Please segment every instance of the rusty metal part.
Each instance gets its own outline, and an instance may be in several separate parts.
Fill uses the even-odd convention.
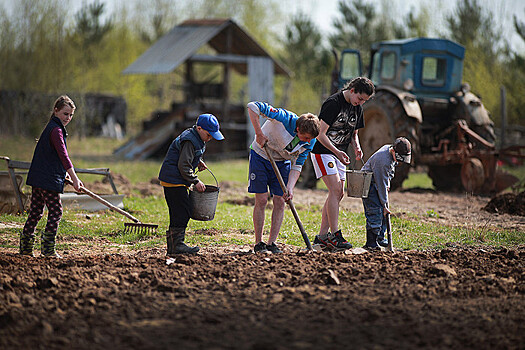
[[[488,142],[472,130],[468,126],[464,120],[458,120],[455,125],[458,142],[454,149],[451,149],[451,141],[446,138],[440,139],[437,147],[433,147],[431,151],[440,153],[438,153],[421,156],[421,160],[425,163],[431,164],[437,162],[438,162],[442,165],[451,164],[462,164],[469,158],[478,154],[486,154],[491,156],[489,157],[496,157],[495,144]],[[472,143],[467,140],[467,135],[476,141],[486,149],[474,149]],[[447,129],[452,131],[452,128]]]
[[[511,186],[517,179],[510,175],[497,170],[497,161],[501,153],[496,150],[494,144],[485,140],[470,128],[464,120],[459,120],[455,123],[457,142],[452,149],[451,139],[444,138],[439,141],[437,147],[431,148],[434,153],[421,155],[420,161],[424,164],[431,165],[438,164],[443,166],[457,164],[461,164],[461,181],[465,190],[469,192],[485,193],[498,192],[507,187]],[[473,142],[479,147],[474,147]],[[452,131],[453,127],[447,130]]]
[[[480,190],[484,184],[485,180],[484,168],[482,162],[477,158],[469,158],[462,164],[461,171],[461,181],[464,188],[467,192],[476,192]]]
[[[525,159],[525,146],[523,145],[513,145],[515,146],[510,146],[500,150],[499,152],[501,157],[512,157]]]
[[[458,128],[484,146],[488,149],[493,150],[495,149],[495,144],[487,141],[471,129],[469,127],[466,121],[464,120],[458,120],[457,123]]]

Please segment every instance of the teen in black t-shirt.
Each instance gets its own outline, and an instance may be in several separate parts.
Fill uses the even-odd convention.
[[[331,96],[323,103],[319,117],[321,121],[320,133],[311,154],[312,162],[317,178],[322,178],[328,189],[329,193],[322,210],[322,219],[319,234],[315,237],[314,244],[318,244],[322,249],[335,251],[348,249],[353,246],[345,240],[338,226],[339,204],[343,197],[346,165],[350,163],[349,157],[345,152],[351,142],[355,152],[356,160],[360,160],[363,154],[359,143],[358,130],[364,127],[364,122],[362,105],[374,94],[375,88],[373,84],[368,78],[358,77],[349,82],[341,91]]]

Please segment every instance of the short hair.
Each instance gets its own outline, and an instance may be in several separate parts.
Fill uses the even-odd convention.
[[[305,113],[300,116],[296,123],[296,125],[298,132],[304,133],[309,135],[315,138],[319,135],[320,129],[320,122],[319,118],[315,115],[311,113]]]
[[[343,90],[349,90],[353,88],[355,93],[362,94],[360,93],[365,93],[366,95],[371,96],[375,93],[375,87],[372,81],[369,79],[365,77],[357,77],[346,83],[344,87],[343,86]]]

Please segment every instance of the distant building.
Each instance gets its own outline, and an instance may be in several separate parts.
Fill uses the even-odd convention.
[[[254,134],[252,126],[247,120],[245,105],[249,100],[258,100],[272,103],[274,96],[274,73],[289,77],[289,71],[284,65],[273,58],[248,34],[230,19],[201,19],[199,20],[188,20],[175,27],[160,39],[123,71],[124,74],[164,74],[173,72],[179,65],[185,64],[184,83],[180,86],[184,97],[182,101],[173,101],[170,111],[153,111],[151,119],[144,122],[142,132],[114,152],[128,159],[144,159],[150,157],[163,157],[173,138],[186,128],[192,126],[199,114],[212,113],[217,116],[221,124],[221,130],[226,137],[226,142],[211,142],[207,149],[206,155],[233,157],[248,154],[248,146]],[[233,104],[230,91],[232,69],[240,74],[248,76],[248,92],[244,103]],[[199,82],[195,67],[200,64],[222,66],[222,82]],[[211,55],[197,53],[206,44],[217,54]]]

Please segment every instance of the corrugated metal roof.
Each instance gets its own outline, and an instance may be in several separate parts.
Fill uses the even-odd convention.
[[[124,74],[158,74],[171,72],[181,64],[192,57],[203,45],[208,44],[220,54],[230,54],[242,56],[262,56],[272,58],[276,74],[289,75],[289,71],[283,64],[275,60],[248,34],[230,19],[203,19],[201,20],[188,20],[175,27],[156,42],[134,62],[123,71]],[[246,64],[237,63],[232,66],[242,74],[246,74]],[[227,48],[228,33],[231,29],[232,38],[229,53]]]

